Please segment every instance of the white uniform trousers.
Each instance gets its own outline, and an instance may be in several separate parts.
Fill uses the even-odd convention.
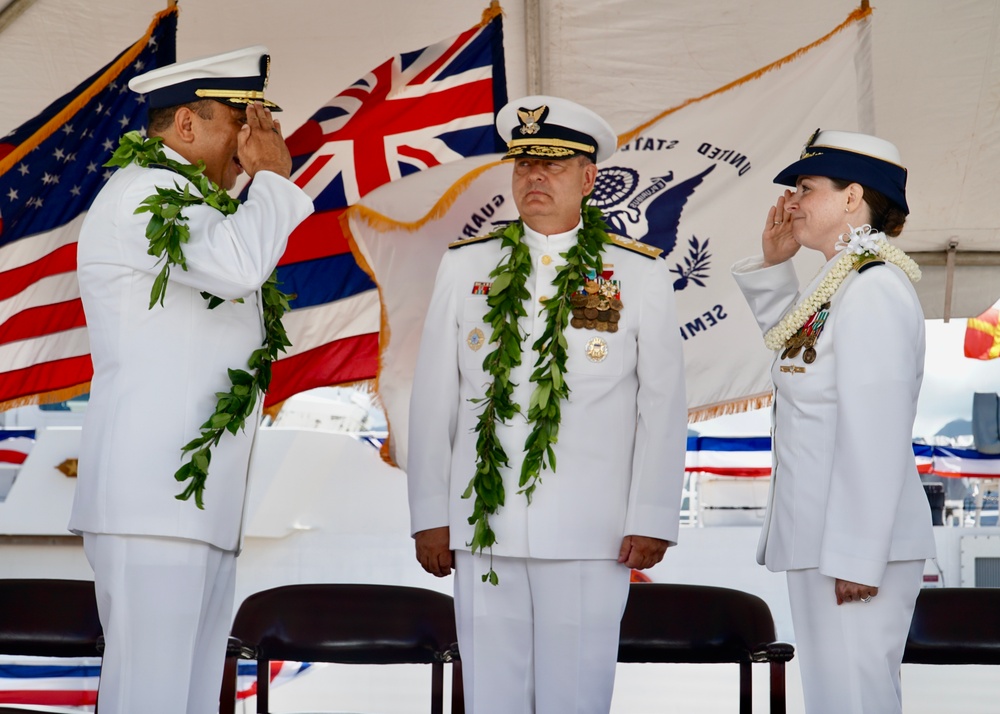
[[[877,596],[867,603],[857,601],[836,605],[835,579],[821,574],[817,569],[790,570],[787,575],[796,651],[804,694],[806,714],[900,714],[902,710],[900,670],[904,648],[917,596],[921,586],[924,560],[889,562]]]
[[[106,642],[99,685],[99,712],[106,714],[213,714],[217,713],[226,648],[231,624],[235,587],[235,554],[198,541],[156,537],[84,533],[84,548],[95,574],[97,601]]]
[[[456,551],[455,584],[455,606],[467,714],[607,714],[611,707],[621,619],[629,592],[630,569],[612,560],[551,560],[493,557],[493,566],[500,579],[497,587],[481,581],[481,575],[489,569],[489,556],[474,556],[467,551]]]

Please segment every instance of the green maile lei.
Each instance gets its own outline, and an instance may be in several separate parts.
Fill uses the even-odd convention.
[[[158,187],[134,212],[151,214],[145,233],[149,243],[148,254],[158,257],[162,267],[154,281],[150,296],[149,309],[163,304],[172,267],[187,268],[182,246],[191,238],[183,211],[187,206],[208,205],[226,215],[234,214],[240,202],[204,176],[204,161],[192,166],[167,158],[163,150],[161,138],[144,139],[138,131],[132,131],[121,136],[119,147],[105,166],[123,168],[133,163],[143,167],[165,168],[181,175],[190,182],[182,188],[175,182],[175,188]],[[227,369],[232,386],[228,392],[216,392],[217,402],[213,415],[200,426],[200,435],[182,447],[182,453],[191,455],[173,476],[179,482],[189,482],[176,499],[188,500],[193,496],[198,509],[204,509],[204,492],[213,449],[227,431],[234,435],[246,426],[246,421],[253,416],[257,400],[270,386],[272,361],[291,344],[280,319],[289,308],[290,296],[277,289],[277,275],[275,270],[261,288],[265,337],[262,347],[251,352],[246,369]],[[214,309],[226,300],[202,291],[208,309]]]
[[[508,457],[498,437],[497,425],[507,422],[522,410],[513,400],[512,370],[521,364],[524,334],[517,320],[527,316],[525,305],[530,296],[525,284],[532,271],[530,251],[524,240],[523,223],[519,220],[493,233],[502,240],[501,249],[506,256],[489,275],[493,279],[487,298],[488,312],[483,319],[493,327],[490,342],[496,346],[484,359],[483,368],[492,378],[483,397],[470,400],[480,407],[476,428],[478,456],[475,473],[462,497],[475,499],[469,522],[474,528],[472,540],[467,544],[473,553],[489,550],[491,554],[490,567],[481,580],[497,586],[499,579],[492,566],[492,547],[497,540],[488,519],[504,505],[505,493],[501,470],[509,466]],[[526,496],[529,504],[546,468],[556,471],[556,457],[553,447],[558,441],[562,402],[571,394],[565,379],[567,356],[566,330],[572,317],[571,295],[581,290],[588,275],[603,273],[602,253],[611,240],[599,209],[589,206],[584,199],[581,209],[583,224],[572,247],[560,256],[566,261],[557,271],[553,283],[556,294],[546,301],[542,310],[546,317],[545,330],[531,347],[538,355],[529,381],[534,384],[526,418],[532,429],[525,442],[518,493]]]

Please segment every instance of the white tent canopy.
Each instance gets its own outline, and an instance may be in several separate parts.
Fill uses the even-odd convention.
[[[913,211],[900,243],[925,267],[919,288],[927,317],[942,317],[950,297],[951,316],[979,315],[1000,295],[1000,204],[995,195],[1000,175],[1000,61],[1000,0],[885,0],[874,5],[873,33],[874,131],[897,144],[909,169],[909,201]],[[578,100],[604,115],[621,134],[667,109],[709,92],[817,40],[842,22],[856,6],[854,0],[804,3],[799,0],[509,0],[505,6],[505,46],[510,97],[537,90]],[[185,59],[260,42],[273,53],[269,93],[286,109],[282,119],[287,135],[323,103],[392,54],[428,45],[474,24],[487,4],[486,0],[364,0],[290,0],[280,3],[251,0],[189,0],[182,2],[178,28],[178,58]],[[0,135],[16,127],[84,79],[143,34],[154,13],[166,7],[166,0],[111,0],[101,3],[67,0],[0,0]],[[766,206],[747,218],[748,245],[754,245]],[[947,265],[950,245],[955,271],[949,282]],[[802,142],[816,127],[802,127]]]

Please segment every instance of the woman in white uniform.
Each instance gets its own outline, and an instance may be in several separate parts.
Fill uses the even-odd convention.
[[[917,473],[912,448],[912,430],[923,369],[925,339],[923,314],[911,283],[920,278],[916,264],[887,240],[900,234],[908,211],[905,195],[906,172],[895,146],[874,136],[840,131],[816,131],[799,159],[776,176],[775,183],[790,186],[769,210],[762,236],[763,255],[738,262],[732,270],[775,356],[771,374],[774,385],[773,472],[768,508],[758,550],[758,561],[772,571],[786,571],[807,714],[901,713],[900,664],[925,560],[935,554],[929,506]],[[801,290],[790,258],[802,247],[821,252],[827,261],[817,276]]]

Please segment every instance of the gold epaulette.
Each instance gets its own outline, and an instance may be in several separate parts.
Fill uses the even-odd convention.
[[[612,242],[620,247],[636,252],[646,257],[655,259],[659,257],[663,251],[659,248],[625,237],[609,233]]]
[[[500,236],[492,234],[484,234],[486,235],[477,236],[452,242],[448,246],[449,249],[453,249],[495,238]]]
[[[860,274],[872,267],[885,264],[885,261],[875,256],[868,255],[862,258],[857,258],[852,268]]]

